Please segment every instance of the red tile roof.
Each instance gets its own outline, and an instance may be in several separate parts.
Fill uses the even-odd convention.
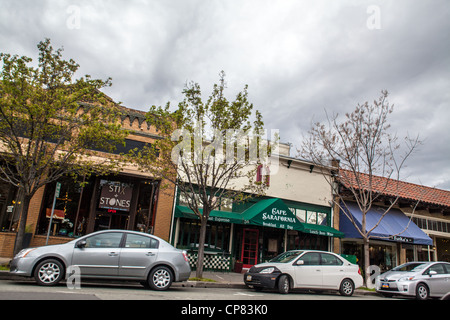
[[[377,176],[372,176],[372,188],[376,193],[380,193],[389,196],[399,197],[404,199],[422,202],[440,206],[450,207],[450,191],[424,186],[388,178]],[[360,173],[359,175],[359,187],[353,172],[348,170],[340,169],[339,177],[342,184],[348,188],[352,186],[356,189],[362,188],[367,189],[369,186],[369,175]]]

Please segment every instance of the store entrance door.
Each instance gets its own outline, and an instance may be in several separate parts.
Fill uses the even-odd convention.
[[[126,230],[128,225],[129,215],[125,214],[107,213],[101,213],[96,215],[96,217],[94,231],[97,231],[109,229],[121,229]]]
[[[244,268],[249,268],[257,263],[258,255],[259,229],[243,229],[243,237],[241,255],[241,259]]]

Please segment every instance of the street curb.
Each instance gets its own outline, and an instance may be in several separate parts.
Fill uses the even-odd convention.
[[[172,283],[171,287],[183,287],[204,288],[247,288],[244,284],[234,283],[214,282],[192,281],[185,281],[183,282],[176,282]],[[27,277],[14,275],[7,271],[0,271],[0,280],[23,281],[34,281],[33,277]]]
[[[181,282],[173,283],[172,286],[175,287],[186,287],[205,288],[229,288],[244,289],[248,287],[244,284],[237,283],[215,282],[214,282],[192,281],[184,281],[186,282]]]
[[[242,289],[247,289],[251,290],[243,283],[216,282],[192,281],[186,281],[182,282],[178,282],[172,283],[171,287],[176,288],[219,288]],[[16,276],[7,271],[0,271],[0,280],[23,281],[30,282],[34,282],[34,278],[30,277]],[[360,289],[356,289],[355,293],[359,295],[368,295],[381,296],[377,292],[364,290]]]

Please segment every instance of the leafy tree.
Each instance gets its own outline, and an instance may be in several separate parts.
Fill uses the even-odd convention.
[[[253,106],[248,100],[247,85],[236,97],[235,101],[229,101],[224,94],[226,88],[225,73],[221,71],[219,84],[215,84],[209,98],[204,102],[202,98],[200,86],[196,83],[190,82],[183,91],[184,100],[178,104],[178,108],[172,113],[169,102],[165,107],[152,107],[147,115],[147,120],[156,125],[161,139],[157,139],[153,145],[134,152],[132,157],[142,170],[150,172],[173,186],[176,185],[179,193],[188,201],[189,208],[196,214],[200,221],[200,229],[196,277],[201,278],[203,270],[205,237],[207,222],[211,212],[219,207],[221,199],[228,198],[244,200],[244,192],[263,194],[266,187],[265,183],[255,182],[257,166],[266,161],[271,150],[266,140],[262,140],[263,123],[261,114],[257,111],[252,115]]]
[[[364,246],[364,267],[366,271],[369,266],[369,244],[371,233],[396,203],[399,198],[399,191],[400,173],[407,160],[420,143],[419,138],[412,139],[405,136],[403,147],[399,142],[397,136],[390,133],[390,126],[387,118],[393,111],[393,107],[387,100],[388,92],[383,90],[381,96],[371,104],[367,102],[358,105],[352,113],[346,113],[342,121],[337,113],[327,117],[327,123],[314,123],[308,135],[304,140],[300,150],[301,156],[314,162],[324,169],[324,176],[333,188],[336,180],[343,188],[334,194],[333,202],[348,218],[362,237]],[[367,229],[366,215],[376,202],[385,201],[382,197],[387,194],[391,194],[388,205],[384,210],[376,224]],[[348,201],[356,202],[362,213],[361,227],[358,225],[347,206]],[[366,272],[366,286],[368,282],[370,274]],[[330,165],[330,160],[335,163],[332,168]],[[333,174],[329,174],[330,169]]]
[[[18,188],[21,204],[20,222],[17,234],[14,253],[21,249],[30,201],[37,190],[47,184],[55,181],[65,174],[84,175],[94,172],[105,172],[116,168],[119,162],[113,157],[96,157],[98,150],[112,151],[118,143],[123,143],[127,132],[121,129],[118,119],[119,109],[113,102],[98,90],[111,84],[111,79],[104,80],[92,79],[88,74],[75,80],[75,74],[80,66],[75,61],[62,59],[62,48],[54,50],[48,38],[38,44],[39,57],[37,67],[32,67],[32,59],[28,57],[1,53],[2,66],[0,80],[0,179],[9,183]]]

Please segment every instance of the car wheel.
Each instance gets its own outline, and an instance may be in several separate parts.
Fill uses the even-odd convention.
[[[34,277],[37,284],[45,286],[52,286],[57,284],[63,279],[65,272],[64,266],[60,261],[53,259],[48,259],[39,263],[36,267],[34,273]]]
[[[344,279],[341,283],[339,291],[341,295],[346,296],[352,296],[354,292],[354,284],[352,280],[348,279]]]
[[[154,290],[158,290],[160,291],[167,290],[170,286],[173,280],[173,276],[171,270],[168,268],[164,266],[159,266],[152,270],[149,276],[148,281],[150,288]]]
[[[279,293],[283,294],[287,294],[289,292],[290,286],[289,279],[287,275],[281,275],[278,281],[278,289]]]
[[[416,299],[420,300],[424,300],[428,299],[429,295],[429,291],[428,287],[424,284],[423,283],[419,283],[416,287]]]

